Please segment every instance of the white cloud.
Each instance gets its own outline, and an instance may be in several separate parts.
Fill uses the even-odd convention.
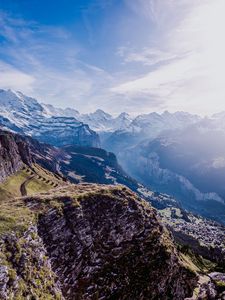
[[[111,90],[116,93],[122,95],[126,94],[132,97],[144,94],[149,94],[149,99],[154,98],[160,100],[160,107],[164,101],[163,107],[172,110],[186,110],[201,113],[211,113],[220,110],[225,110],[225,87],[224,83],[225,73],[225,62],[224,58],[225,48],[225,42],[223,37],[225,24],[224,14],[225,6],[224,0],[210,1],[212,0],[192,1],[179,1],[180,5],[177,6],[178,1],[174,0],[168,1],[154,1],[143,1],[151,5],[152,16],[165,32],[157,39],[157,48],[150,44],[148,48],[136,50],[135,52],[126,48],[120,48],[119,55],[123,58],[126,63],[138,62],[144,65],[149,65],[149,70],[143,75],[114,86]],[[176,22],[168,20],[174,15],[178,13],[179,17]],[[164,12],[168,9],[168,18],[163,18]],[[149,109],[151,109],[151,100],[149,104]]]
[[[178,58],[180,58],[175,54],[171,53],[162,51],[162,50],[155,48],[148,48],[146,47],[140,51],[134,50],[127,47],[119,47],[117,51],[117,54],[124,59],[124,62],[129,63],[133,62],[140,63],[147,66],[151,66]]]
[[[33,85],[35,81],[34,77],[19,70],[1,61],[0,62],[0,85],[2,88],[9,89],[11,88],[17,90],[22,90],[27,93],[32,93],[33,91]]]

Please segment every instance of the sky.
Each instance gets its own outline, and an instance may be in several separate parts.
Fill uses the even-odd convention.
[[[52,104],[59,107],[73,107],[83,113],[93,111],[100,108],[110,113],[115,114],[125,111],[132,114],[148,113],[154,111],[186,111],[203,115],[225,110],[225,20],[224,16],[225,0],[35,0],[0,0],[0,88],[18,90],[43,102]]]

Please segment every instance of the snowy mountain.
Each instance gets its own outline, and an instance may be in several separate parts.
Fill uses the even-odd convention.
[[[94,130],[98,132],[113,132],[119,130],[125,130],[128,128],[132,121],[132,119],[130,115],[126,113],[122,113],[116,117],[114,117],[111,115],[99,109],[93,113],[81,115],[80,120],[81,120],[85,123],[86,123]]]
[[[190,114],[185,112],[180,112],[170,113],[166,111],[161,114],[154,112],[146,114],[139,115],[135,118],[125,127],[123,129],[114,131],[113,133],[102,140],[103,147],[112,151],[118,154],[122,149],[132,147],[146,139],[150,139],[151,140],[157,137],[166,132],[173,130],[182,129],[197,123],[202,119],[199,116]]]
[[[70,108],[61,109],[63,108],[57,108],[50,104],[48,104],[42,103],[41,106],[43,107],[45,115],[48,116],[52,116],[69,117],[73,117],[77,119],[79,119],[80,114],[79,113],[77,110]]]
[[[72,116],[63,116],[49,114],[45,107],[38,103],[38,101],[32,98],[26,96],[19,92],[15,92],[11,90],[0,90],[0,121],[1,127],[7,129],[34,137],[40,141],[52,144],[56,146],[60,146],[69,144],[99,147],[99,137],[94,131],[90,129],[88,125],[81,122]]]
[[[145,114],[137,116],[132,122],[129,127],[128,130],[129,131],[136,134],[140,133],[145,136],[149,137],[153,136],[157,136],[157,135],[165,130],[169,130],[183,128],[191,124],[198,122],[201,118],[199,116],[190,114],[185,112],[180,112],[170,113],[166,111],[161,114],[154,112],[149,114]]]
[[[224,185],[225,175],[225,143],[221,142],[225,139],[225,114],[221,113],[208,117],[202,118],[198,116],[183,112],[170,113],[166,111],[160,114],[155,112],[148,114],[140,115],[133,119],[128,114],[123,113],[115,117],[99,109],[93,113],[85,114],[80,114],[77,110],[69,108],[63,109],[46,104],[41,104],[36,100],[26,96],[19,92],[0,90],[0,127],[31,136],[43,142],[57,146],[73,145],[99,147],[99,137],[95,130],[99,133],[104,148],[117,154],[120,163],[128,173],[142,183],[151,188],[175,196],[188,209],[220,221],[225,217],[224,208],[225,190]],[[210,211],[213,206],[214,211]]]
[[[99,109],[92,113],[88,114],[84,114],[80,116],[80,120],[81,120],[85,123],[89,124],[89,125],[93,130],[100,131],[110,131],[112,126],[113,126],[113,117],[109,114],[100,109]]]
[[[100,109],[99,109],[92,113],[86,114],[81,114],[76,110],[72,108],[68,108],[64,109],[60,108],[57,108],[52,105],[46,104],[41,104],[44,109],[44,113],[49,116],[73,117],[82,122],[89,125],[90,128],[95,131],[103,133],[104,132],[113,132],[119,130],[125,130],[128,128],[132,121],[132,119],[130,115],[126,113],[122,113],[116,117],[114,117]]]
[[[112,150],[117,156],[119,162],[127,173],[146,186],[150,189],[169,194],[179,200],[183,207],[194,212],[216,220],[220,222],[224,222],[225,214],[225,186],[224,188],[225,172],[225,113],[221,113],[208,117],[202,118],[198,116],[183,112],[177,112],[173,113],[165,112],[161,114],[153,113],[137,116],[131,123],[126,130],[116,131],[106,138],[103,142],[103,148]]]
[[[99,138],[95,132],[99,133],[101,137],[103,146],[108,149],[118,152],[118,148],[123,148],[128,146],[132,146],[146,138],[151,139],[155,138],[165,131],[183,128],[200,121],[200,117],[184,112],[180,112],[170,113],[166,111],[162,114],[152,113],[140,115],[135,118],[124,112],[115,117],[99,109],[92,113],[86,114],[80,114],[76,109],[70,108],[61,109],[49,104],[41,104],[36,100],[21,93],[10,90],[0,90],[0,124],[4,128],[35,137],[41,141],[51,143],[58,146],[70,144],[99,146]],[[213,122],[216,123],[218,118],[216,115]]]
[[[153,138],[157,136],[162,132],[166,130],[176,129],[183,128],[189,125],[197,122],[201,119],[199,116],[190,114],[185,112],[180,112],[170,113],[166,111],[161,114],[154,112],[147,114],[143,114],[133,118],[128,114],[124,112],[119,115],[115,117],[99,109],[92,113],[85,114],[81,114],[76,110],[72,108],[61,109],[48,104],[41,104],[44,109],[44,113],[49,116],[74,117],[81,122],[88,124],[91,129],[101,134],[107,133],[109,137],[109,133],[123,136],[124,134],[139,135],[142,137]]]
[[[40,114],[44,111],[43,110],[42,106],[34,99],[30,97],[28,97],[24,95],[20,92],[16,92],[11,90],[5,90],[1,89],[0,92],[0,106],[1,104],[0,110],[3,111],[11,113],[12,112],[18,112],[22,114],[27,114],[25,113],[32,114]]]

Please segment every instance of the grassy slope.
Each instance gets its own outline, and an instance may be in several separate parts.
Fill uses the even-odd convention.
[[[27,173],[26,172],[25,170],[21,170],[14,175],[9,177],[6,181],[0,184],[0,201],[8,199],[12,197],[18,197],[21,195],[20,192],[20,187],[23,182],[31,175]]]
[[[33,214],[28,207],[26,207],[21,199],[11,199],[6,202],[2,201],[0,203],[0,235],[10,231],[14,231],[19,233],[24,231],[34,219],[34,215]]]
[[[0,202],[4,200],[9,199],[13,197],[19,197],[21,196],[20,189],[21,184],[26,180],[32,175],[35,175],[33,179],[29,181],[26,187],[27,191],[27,194],[30,195],[38,193],[38,192],[47,191],[61,184],[61,181],[53,174],[45,170],[39,166],[38,165],[34,165],[33,170],[29,169],[31,168],[25,167],[21,170],[9,178],[4,182],[0,184]]]
[[[48,192],[53,188],[62,185],[62,181],[53,174],[44,169],[37,165],[34,165],[32,171],[30,168],[26,167],[9,178],[4,182],[0,184],[0,235],[9,231],[15,231],[19,232],[24,230],[33,221],[34,215],[28,207],[26,207],[23,200],[19,198],[21,196],[20,189],[21,184],[28,179],[31,175],[35,175],[33,179],[29,181],[26,187],[27,193],[29,195],[33,195],[42,192]]]

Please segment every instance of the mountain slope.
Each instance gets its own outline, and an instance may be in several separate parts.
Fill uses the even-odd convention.
[[[17,230],[17,236],[9,233],[1,235],[1,249],[0,278],[4,284],[0,286],[0,294],[2,299],[31,296],[43,299],[86,299],[104,298],[109,299],[113,297],[117,299],[169,299],[174,296],[178,300],[190,296],[197,280],[195,272],[189,270],[186,264],[177,252],[170,238],[158,220],[153,209],[145,202],[136,197],[133,193],[123,187],[88,185],[88,184],[57,189],[52,193],[19,199],[11,205],[11,212],[23,206],[24,212],[21,218],[27,215],[23,230]],[[17,222],[23,222],[19,218]]]
[[[85,182],[89,182],[107,184],[123,184],[136,191],[137,191],[140,185],[125,173],[118,163],[114,154],[99,148],[72,146],[66,146],[62,148],[54,147],[50,145],[41,143],[34,139],[9,132],[0,130],[0,144],[1,148],[0,155],[1,168],[2,180],[20,170],[21,170],[24,164],[28,165],[32,169],[37,165],[63,178],[66,178],[74,183]]]
[[[72,108],[60,109],[62,108],[57,108],[52,105],[46,104],[42,104],[42,106],[47,114],[50,116],[67,117],[73,117],[82,122],[89,125],[91,129],[99,133],[113,132],[117,130],[123,130],[127,128],[131,123],[132,119],[130,115],[126,113],[122,113],[116,117],[114,117],[100,109],[98,109],[94,112],[93,113],[81,114],[76,110]]]
[[[166,111],[161,114],[154,112],[153,113],[140,115],[133,119],[131,123],[127,127],[120,130],[116,130],[110,135],[108,135],[102,139],[102,146],[106,149],[111,149],[114,153],[118,154],[126,148],[132,147],[145,140],[146,139],[151,140],[159,136],[163,133],[173,130],[185,128],[200,121],[202,119],[198,116],[183,112],[170,113]]]
[[[0,135],[1,153],[8,153],[7,160],[10,161],[17,157],[19,164],[17,168],[4,170],[3,174],[9,174],[2,178],[4,181],[0,186],[1,199],[7,199],[27,194],[31,195],[39,191],[47,191],[55,187],[73,183],[81,183],[88,182],[106,184],[122,184],[128,187],[149,202],[160,211],[165,210],[167,214],[171,210],[175,211],[181,210],[181,222],[186,222],[184,227],[177,227],[178,216],[171,212],[169,219],[169,223],[173,229],[192,236],[193,230],[196,226],[196,222],[202,222],[199,216],[193,218],[189,212],[184,210],[187,205],[182,201],[187,199],[183,196],[180,202],[173,198],[161,193],[154,193],[126,174],[118,163],[115,155],[102,149],[96,148],[72,146],[67,146],[63,148],[57,148],[46,144],[42,144],[29,137],[24,137],[8,132],[3,131]],[[203,240],[207,247],[223,249],[223,235],[220,234],[221,230],[219,225],[215,224],[207,234],[208,241]],[[10,143],[13,156],[6,146],[1,142],[6,138]],[[193,204],[195,212],[201,206],[197,205],[189,199],[189,204],[188,209],[191,210],[190,204]],[[206,213],[210,218],[217,207],[214,203],[213,209]],[[213,243],[213,236],[218,230],[220,238]],[[204,220],[205,227],[211,228],[211,221]],[[198,196],[204,197],[205,201],[207,195],[202,194],[198,191]],[[223,216],[223,208],[216,217]],[[202,239],[201,235],[197,234],[197,240]],[[163,176],[160,176],[159,184],[162,182]],[[174,182],[170,179],[168,187]],[[0,156],[1,161],[4,161],[4,156]],[[144,172],[146,168],[139,168]],[[11,174],[9,179],[4,178]],[[217,249],[217,253],[222,252]],[[166,218],[165,224],[168,223]],[[134,167],[137,163],[133,163]],[[161,175],[165,174],[161,171]],[[218,205],[222,205],[218,201]]]
[[[202,184],[207,178],[207,174],[201,166],[201,159],[198,160],[199,167],[196,170],[191,163],[191,143],[183,144],[184,143],[179,144],[173,138],[171,143],[168,138],[161,138],[148,142],[144,142],[135,147],[128,149],[120,154],[120,160],[124,169],[136,179],[150,189],[171,195],[177,199],[181,204],[183,208],[211,219],[216,220],[224,224],[225,216],[225,202],[222,194],[218,193],[224,188],[220,187],[217,189],[213,188],[213,183],[215,180],[212,173],[211,183],[205,185],[203,190],[191,174],[195,174],[199,169],[203,173],[201,177]],[[192,155],[196,159],[197,153],[195,150]],[[181,135],[185,138],[188,135]],[[189,176],[187,173],[189,169],[190,171]],[[203,159],[204,160],[203,154],[201,154]],[[129,164],[131,160],[133,163]]]
[[[1,132],[0,141],[10,141],[14,151],[8,155],[8,160],[12,159],[16,153],[21,164],[10,172],[9,177],[1,184],[1,188],[9,189],[10,195],[0,201],[0,291],[1,299],[32,297],[43,299],[84,299],[98,297],[115,297],[123,299],[138,298],[154,299],[169,297],[174,294],[178,300],[192,294],[192,290],[197,280],[197,276],[194,271],[190,271],[176,250],[168,234],[157,219],[155,211],[146,203],[125,187],[117,186],[85,184],[73,185],[64,181],[57,174],[49,173],[52,169],[61,171],[59,158],[68,160],[68,152],[73,156],[72,151],[78,151],[84,155],[93,155],[93,151],[102,151],[101,157],[111,164],[111,167],[116,165],[115,157],[103,150],[80,148],[58,149],[9,132]],[[40,181],[45,176],[45,183],[50,185],[50,190],[43,185],[36,190],[32,190],[30,196],[18,199],[19,184],[28,180],[34,173]],[[1,149],[5,148],[9,145],[1,143]],[[48,167],[49,170],[41,169],[40,165]],[[57,184],[51,186],[53,178]],[[10,186],[14,186],[15,192],[11,190]],[[26,143],[26,152],[22,151]],[[26,190],[30,191],[27,183]],[[14,185],[9,185],[12,180]],[[160,289],[158,284],[160,280]]]
[[[124,186],[97,185],[84,183],[77,185],[71,184],[59,175],[70,173],[77,164],[78,171],[83,162],[79,165],[80,156],[87,162],[85,180],[95,180],[91,177],[92,169],[89,164],[93,162],[93,170],[102,169],[109,165],[115,172],[113,182],[123,179],[141,194],[150,193],[126,175],[117,164],[115,156],[100,149],[69,146],[62,149],[39,143],[29,137],[24,137],[8,132],[0,133],[1,149],[6,149],[9,143],[14,146],[6,158],[10,160],[17,156],[17,161],[22,163],[14,169],[10,169],[10,174],[0,185],[0,298],[4,300],[31,297],[41,299],[93,299],[101,297],[107,299],[176,299],[183,299],[192,295],[194,288],[197,284],[198,276],[197,272],[202,272],[202,267],[195,264],[190,256],[177,250],[170,236],[161,223],[152,207]],[[201,279],[198,284],[202,294],[208,287],[218,298],[221,290],[215,286],[214,279],[208,279],[208,284],[201,287]],[[157,194],[150,197],[162,207],[166,202],[170,206],[176,200]],[[20,186],[24,186],[27,196],[20,198]],[[109,182],[109,178],[100,172],[101,176],[96,179]],[[1,161],[4,162],[5,151],[2,151]],[[3,198],[2,190],[9,192]],[[75,178],[74,182],[83,180],[83,178]],[[217,281],[224,277],[219,273]],[[190,215],[185,216],[189,223]],[[3,143],[6,137],[8,144]],[[199,265],[202,260],[198,257]],[[210,278],[216,278],[213,274]]]

